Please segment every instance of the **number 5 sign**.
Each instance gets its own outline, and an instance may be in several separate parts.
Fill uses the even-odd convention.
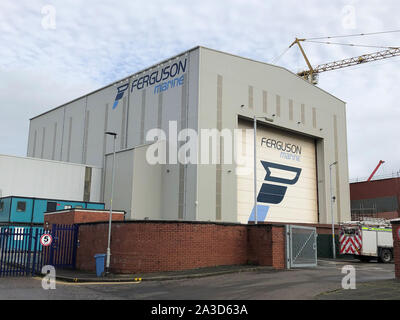
[[[43,246],[47,246],[51,245],[52,241],[53,240],[51,235],[49,234],[43,234],[40,239],[40,242]]]

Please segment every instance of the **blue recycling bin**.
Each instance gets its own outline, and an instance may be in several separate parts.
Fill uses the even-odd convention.
[[[96,263],[96,275],[99,277],[103,275],[105,267],[105,260],[106,254],[97,254],[94,256]]]

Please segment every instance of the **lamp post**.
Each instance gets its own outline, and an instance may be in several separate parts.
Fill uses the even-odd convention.
[[[115,173],[115,149],[117,133],[113,132],[105,132],[106,136],[107,135],[113,136],[113,156],[112,177],[111,191],[110,206],[109,220],[108,237],[108,242],[106,258],[106,274],[109,274],[110,263],[111,249],[110,251],[111,235],[112,214],[112,209],[113,193],[114,189]]]
[[[331,206],[331,210],[332,228],[332,242],[333,258],[336,259],[336,254],[335,239],[334,220],[333,207],[333,203],[335,199],[334,195],[333,197],[332,182],[332,166],[333,166],[337,164],[337,161],[336,161],[329,165],[330,175],[330,184]]]
[[[266,117],[253,115],[255,116],[253,118],[254,124],[254,173],[254,208],[255,224],[259,223],[258,222],[257,211],[257,176],[256,172],[257,164],[257,157],[256,153],[257,143],[257,119],[261,118],[267,121],[272,122],[274,120]]]

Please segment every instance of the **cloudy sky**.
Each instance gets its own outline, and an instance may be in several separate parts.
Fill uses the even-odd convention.
[[[285,1],[238,0],[166,1],[153,0],[149,1],[129,0],[110,1],[100,0],[39,1],[33,0],[0,0],[0,153],[25,156],[30,118],[49,109],[195,46],[200,45],[270,63],[283,52],[296,36],[305,38],[400,30],[399,12],[400,6],[399,0],[342,0],[323,1],[319,0]],[[381,159],[386,162],[377,173],[389,174],[400,170],[400,89],[400,56],[381,61],[320,74],[319,86],[347,102],[347,119],[350,178],[367,177]],[[305,49],[313,65],[382,50],[378,48],[358,47],[304,43]],[[336,42],[378,46],[400,46],[400,33],[388,33],[370,36],[335,39]],[[297,48],[291,48],[276,63],[294,71],[303,69],[305,64]]]

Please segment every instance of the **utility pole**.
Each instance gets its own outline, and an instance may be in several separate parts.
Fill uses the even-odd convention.
[[[104,134],[108,135],[113,136],[113,156],[112,177],[111,191],[110,206],[109,220],[108,237],[108,242],[106,258],[106,274],[109,274],[110,264],[110,260],[111,252],[110,248],[111,240],[111,234],[112,216],[112,212],[113,204],[112,206],[113,196],[114,187],[115,175],[115,154],[116,152],[115,147],[116,143],[117,133],[113,132],[107,132]]]
[[[333,255],[333,259],[336,259],[336,255],[335,236],[334,221],[333,204],[335,200],[335,197],[333,196],[332,181],[332,175],[331,170],[332,172],[332,166],[337,164],[337,161],[336,161],[329,165],[330,175],[330,184],[331,206],[331,210],[332,228],[332,245]]]

